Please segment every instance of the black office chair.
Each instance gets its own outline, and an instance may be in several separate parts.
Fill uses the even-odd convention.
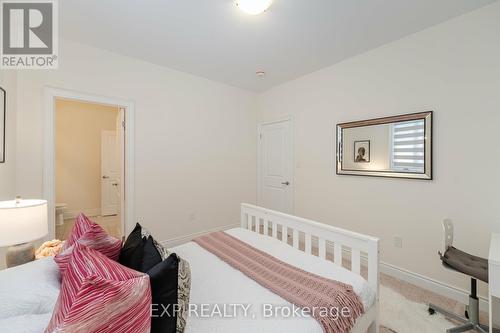
[[[462,273],[471,277],[471,288],[469,298],[469,303],[466,307],[465,313],[465,317],[458,316],[435,305],[429,303],[429,313],[433,314],[436,312],[443,314],[447,318],[463,323],[463,325],[453,328],[447,330],[447,333],[454,333],[465,332],[471,330],[475,330],[476,332],[485,333],[489,332],[489,327],[479,324],[479,301],[477,295],[477,279],[488,283],[488,260],[464,252],[453,247],[453,224],[450,219],[443,222],[443,253],[439,252],[440,257],[445,268]]]

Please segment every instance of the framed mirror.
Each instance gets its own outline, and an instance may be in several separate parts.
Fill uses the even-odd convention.
[[[0,86],[0,163],[4,163],[5,161],[5,129],[6,123],[5,125],[6,117],[6,91],[2,88]]]
[[[336,147],[336,174],[341,175],[348,175],[369,176],[403,178],[432,180],[432,111],[424,112],[388,117],[337,124]]]

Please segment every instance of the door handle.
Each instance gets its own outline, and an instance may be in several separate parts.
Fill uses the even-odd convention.
[[[111,177],[107,176],[102,176],[102,179],[108,179]]]
[[[115,186],[118,186],[118,183],[114,183],[111,185]]]
[[[283,185],[288,185],[286,186],[290,185],[290,182],[288,181],[280,183]]]

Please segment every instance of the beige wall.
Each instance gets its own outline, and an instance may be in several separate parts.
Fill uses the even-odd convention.
[[[83,212],[90,215],[100,214],[101,202],[101,131],[106,130],[115,131],[119,111],[117,107],[63,100],[56,100],[56,124],[55,128],[56,138],[56,202],[66,203],[68,214],[73,215]]]
[[[135,105],[135,220],[140,221],[161,241],[239,222],[239,203],[256,201],[256,129],[255,94],[239,89],[134,59],[66,40],[61,40],[60,69],[48,71],[17,71],[18,88],[23,94],[18,97],[17,120],[17,166],[15,174],[10,174],[15,180],[17,192],[26,197],[40,197],[43,193],[43,93],[46,86],[72,90],[95,95],[133,101]]]
[[[490,232],[500,232],[498,205],[500,176],[493,166],[500,164],[500,154],[491,149],[500,123],[500,45],[497,40],[500,29],[500,4],[494,4],[278,87],[260,96],[221,84],[65,40],[61,41],[60,69],[53,71],[21,71],[17,72],[16,153],[15,168],[0,166],[10,190],[0,188],[0,195],[9,197],[15,192],[26,197],[42,196],[43,149],[43,87],[51,86],[135,101],[136,108],[136,169],[135,218],[148,226],[161,241],[237,222],[239,218],[239,202],[254,202],[256,194],[256,107],[261,121],[292,114],[295,122],[295,202],[295,214],[382,237],[382,258],[386,262],[464,289],[468,289],[466,277],[442,269],[436,253],[441,243],[441,220],[452,217],[456,225],[456,244],[467,251],[486,257]],[[435,111],[435,181],[424,181],[336,176],[334,170],[334,131],[335,123],[431,109]],[[391,244],[394,236],[403,237],[403,249],[397,249]]]
[[[499,191],[500,177],[497,167],[500,163],[500,150],[487,143],[497,142],[500,119],[500,2],[439,25],[270,90],[259,98],[259,119],[265,121],[293,114],[295,122],[295,206],[297,215],[311,218],[334,225],[381,237],[382,261],[464,289],[468,289],[467,277],[443,269],[437,255],[441,245],[441,221],[450,217],[456,224],[456,245],[466,251],[487,257],[490,233],[500,231]],[[404,180],[334,175],[334,132],[336,123],[435,109],[434,146],[434,181]],[[399,249],[393,246],[394,236],[403,237],[403,248]]]

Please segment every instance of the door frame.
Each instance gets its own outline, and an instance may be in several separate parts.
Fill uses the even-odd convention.
[[[291,154],[291,158],[292,162],[290,180],[291,202],[290,204],[291,210],[289,214],[295,214],[295,140],[295,135],[294,116],[287,116],[269,121],[262,121],[257,124],[257,199],[257,204],[261,205],[262,200],[261,195],[262,190],[261,171],[262,155],[261,139],[262,127],[267,125],[289,121],[290,123],[290,139],[292,147]]]
[[[56,88],[55,87],[44,87],[44,118],[43,122],[44,130],[43,137],[44,143],[43,182],[43,195],[48,204],[49,232],[48,236],[50,240],[55,238],[55,205],[56,201],[55,178],[55,102],[56,98],[104,105],[115,106],[124,109],[126,124],[124,142],[125,146],[124,153],[124,161],[125,173],[122,181],[124,188],[122,194],[120,206],[125,208],[120,212],[123,235],[125,236],[133,229],[135,221],[135,167],[134,163],[135,159],[135,107],[134,102],[126,100],[106,97],[69,90]]]

